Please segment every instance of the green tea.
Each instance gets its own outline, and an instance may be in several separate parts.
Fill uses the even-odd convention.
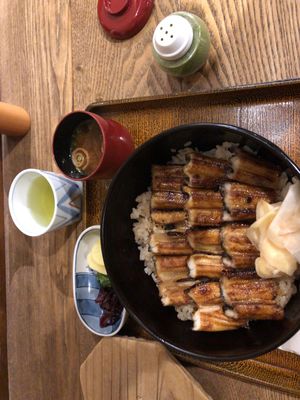
[[[51,186],[48,182],[44,177],[41,176],[34,179],[29,187],[27,204],[31,212],[32,216],[37,223],[45,227],[49,225],[53,216],[55,206],[54,197]]]

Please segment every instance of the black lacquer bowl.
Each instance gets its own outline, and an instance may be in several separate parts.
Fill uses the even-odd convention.
[[[276,348],[282,344],[300,329],[300,295],[299,291],[291,300],[287,306],[285,319],[281,321],[252,321],[248,329],[243,328],[238,330],[213,333],[201,332],[192,332],[192,322],[183,322],[177,319],[175,310],[171,307],[162,307],[155,282],[144,273],[144,265],[139,259],[139,253],[132,230],[133,222],[130,218],[132,208],[136,205],[135,198],[147,190],[151,183],[151,164],[166,164],[172,157],[171,149],[182,149],[186,142],[192,142],[192,146],[204,151],[228,141],[246,145],[258,152],[258,156],[280,166],[292,176],[300,176],[300,170],[290,158],[275,145],[257,134],[235,126],[199,123],[176,127],[163,132],[140,146],[127,161],[115,177],[110,187],[103,212],[101,237],[104,261],[115,291],[132,317],[155,338],[168,346],[172,351],[204,360],[231,361],[253,358]]]

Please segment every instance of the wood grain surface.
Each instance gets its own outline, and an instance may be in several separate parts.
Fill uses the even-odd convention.
[[[296,0],[169,0],[155,1],[155,10],[144,29],[133,39],[121,42],[108,38],[99,25],[95,11],[96,1],[89,0],[85,2],[74,0],[72,4],[72,37],[74,49],[73,57],[74,75],[74,99],[76,107],[84,107],[91,100],[91,92],[96,98],[106,100],[174,93],[184,91],[194,92],[257,83],[294,78],[299,76],[300,68],[300,50],[298,44],[300,40],[299,20],[300,16],[300,2]],[[196,13],[207,23],[212,43],[209,60],[203,69],[194,76],[183,79],[168,77],[154,62],[151,49],[151,38],[157,22],[173,11],[186,10]],[[94,73],[100,64],[101,68],[99,75]]]
[[[83,226],[71,226],[63,230],[37,238],[23,236],[12,223],[8,211],[7,202],[5,202],[4,213],[6,230],[5,241],[7,254],[6,261],[7,296],[7,334],[8,356],[9,390],[10,399],[15,400],[82,399],[79,380],[79,369],[81,361],[81,342],[85,332],[75,312],[73,303],[71,271],[74,243]],[[73,99],[70,1],[61,1],[41,2],[34,0],[23,1],[0,1],[0,21],[1,53],[0,62],[1,96],[3,101],[22,106],[30,112],[32,121],[31,133],[20,139],[2,138],[3,152],[4,190],[7,197],[10,184],[15,175],[23,169],[31,167],[54,170],[51,152],[52,133],[59,119],[73,108]],[[91,344],[90,350],[96,341],[94,337],[88,335],[87,342]]]
[[[6,399],[8,396],[8,379],[7,356],[7,329],[6,306],[6,285],[5,262],[5,256],[4,233],[4,215],[3,208],[4,206],[3,202],[4,198],[3,187],[2,155],[2,144],[0,140],[0,399]]]
[[[98,113],[107,118],[112,118],[128,128],[135,139],[136,147],[159,132],[174,126],[195,122],[209,122],[228,123],[249,129],[274,142],[286,152],[296,163],[300,164],[300,138],[298,133],[300,129],[300,120],[297,112],[300,106],[300,83],[295,84],[270,86],[253,89],[247,89],[222,93],[204,94],[185,96],[175,96],[164,99],[145,99],[120,102],[115,101],[89,107],[90,111]],[[215,371],[231,373],[242,379],[250,379],[257,383],[263,383],[271,387],[300,396],[300,357],[287,352],[276,351],[252,360],[240,362],[211,363],[188,359],[195,364]],[[92,225],[98,222],[105,196],[105,190],[102,183],[96,182],[90,184],[87,194],[87,204],[88,214],[87,225]],[[145,333],[141,328],[137,327],[134,335],[144,337]],[[97,203],[93,200],[97,198]]]
[[[134,400],[138,399],[149,400],[181,400],[185,398],[192,400],[208,400],[212,398],[207,395],[199,384],[173,356],[160,343],[141,339],[116,337],[114,338],[103,338],[100,343],[96,346],[80,368],[80,376],[83,393],[85,400]]]
[[[51,155],[51,140],[54,129],[60,118],[69,111],[85,107],[97,98],[105,100],[186,91],[200,91],[268,81],[294,78],[300,76],[299,37],[298,21],[300,3],[296,0],[213,0],[209,1],[183,0],[156,1],[155,10],[144,30],[131,40],[116,42],[108,38],[99,27],[96,14],[97,0],[54,0],[47,2],[35,0],[0,0],[0,78],[1,100],[22,106],[30,112],[32,120],[32,131],[22,139],[2,138],[3,169],[5,202],[4,207],[5,240],[6,252],[7,330],[9,393],[11,400],[82,399],[79,377],[79,367],[99,339],[88,332],[80,323],[73,307],[71,272],[72,254],[76,238],[84,226],[80,224],[39,238],[26,238],[14,227],[8,214],[7,195],[11,181],[18,172],[29,167],[56,170]],[[202,71],[191,78],[180,80],[167,77],[152,61],[150,41],[155,23],[168,13],[180,9],[186,9],[197,12],[207,23],[212,35],[212,49],[209,62]],[[205,372],[204,380],[226,385],[226,396],[215,398],[237,399],[237,389],[241,398],[253,393],[253,398],[266,399],[286,399],[290,397],[247,384],[235,383],[210,372]],[[264,119],[270,107],[265,103],[260,113],[259,105],[249,115],[249,121],[257,116],[268,129],[268,122]],[[277,123],[289,132],[289,120],[281,121],[279,113],[273,112],[271,126]],[[280,108],[285,108],[297,118],[297,112],[287,103]],[[274,140],[285,145],[284,138],[274,136]],[[224,117],[221,105],[218,109],[219,120]],[[97,187],[98,194],[105,189],[104,184]],[[197,377],[201,383],[203,375],[199,372]],[[291,153],[300,151],[291,147]],[[210,111],[207,118],[213,118]]]
[[[295,398],[295,397],[275,392],[256,385],[251,385],[240,380],[237,380],[231,377],[226,376],[213,373],[202,368],[196,367],[188,367],[188,371],[200,382],[204,390],[211,395],[212,398],[216,400],[229,400],[233,399],[252,400],[290,400]]]

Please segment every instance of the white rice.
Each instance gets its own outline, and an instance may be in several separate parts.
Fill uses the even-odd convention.
[[[234,150],[238,147],[238,143],[227,142],[223,142],[222,145],[216,145],[216,147],[211,149],[212,150],[204,151],[201,153],[208,156],[219,158],[218,159],[230,160],[234,154]],[[199,152],[199,150],[196,146],[195,148],[190,147],[191,142],[186,142],[181,150],[171,149],[171,153],[173,153],[172,160],[167,164],[171,164],[184,165],[187,161],[187,157],[190,153],[195,151]],[[256,154],[249,146],[244,146],[243,149],[251,154]]]
[[[168,162],[168,164],[185,165],[187,162],[187,156],[191,153],[195,151],[199,151],[197,149],[188,147],[186,147],[177,151],[175,149],[171,149],[171,152],[174,153],[170,162]]]
[[[297,289],[294,283],[294,279],[292,278],[283,278],[279,280],[279,293],[276,298],[275,300],[277,304],[283,308],[285,307],[291,298],[293,294],[297,293]]]
[[[152,192],[149,187],[148,191],[143,193],[136,198],[137,205],[132,211],[130,218],[137,221],[133,225],[133,230],[135,238],[140,254],[139,259],[143,261],[145,266],[144,270],[146,274],[151,275],[156,284],[157,280],[154,258],[152,254],[149,250],[149,246],[150,236],[154,228],[153,224],[150,217],[151,213],[150,204]],[[292,279],[282,279],[280,282],[280,293],[275,300],[281,307],[285,307],[291,297],[297,290]],[[214,148],[202,154],[222,159],[228,160],[234,155],[233,150],[239,145],[225,141],[222,145],[218,145]],[[184,165],[187,161],[187,156],[192,152],[200,150],[189,147],[192,142],[186,142],[184,148],[179,150],[171,149],[172,159],[168,164]],[[195,307],[193,304],[175,307],[178,318],[183,321],[192,320]],[[280,185],[282,198],[284,198],[290,185],[287,174],[283,172],[280,178]],[[244,150],[254,154],[253,150],[245,146]]]
[[[156,277],[154,260],[152,255],[149,251],[149,243],[150,237],[152,230],[152,222],[150,216],[150,202],[152,193],[150,189],[148,191],[140,195],[136,198],[136,202],[138,203],[136,208],[133,208],[130,218],[137,221],[133,224],[133,230],[135,238],[140,254],[140,260],[144,262],[145,267],[144,269],[145,273],[152,276],[152,277],[156,282]]]
[[[215,150],[215,154],[211,156],[213,156],[219,159],[221,159],[230,160],[230,159],[234,154],[232,150],[233,150],[238,147],[238,145],[230,142],[225,142],[221,145],[217,145]],[[208,155],[210,154],[205,153]]]
[[[193,320],[193,315],[196,310],[196,308],[193,304],[189,304],[187,305],[179,306],[175,307],[175,309],[177,313],[177,318],[183,321],[192,320]]]

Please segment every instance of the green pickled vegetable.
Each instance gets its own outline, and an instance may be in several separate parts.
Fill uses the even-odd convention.
[[[100,273],[97,273],[97,279],[101,287],[105,288],[107,287],[111,287],[111,283],[108,276]]]

